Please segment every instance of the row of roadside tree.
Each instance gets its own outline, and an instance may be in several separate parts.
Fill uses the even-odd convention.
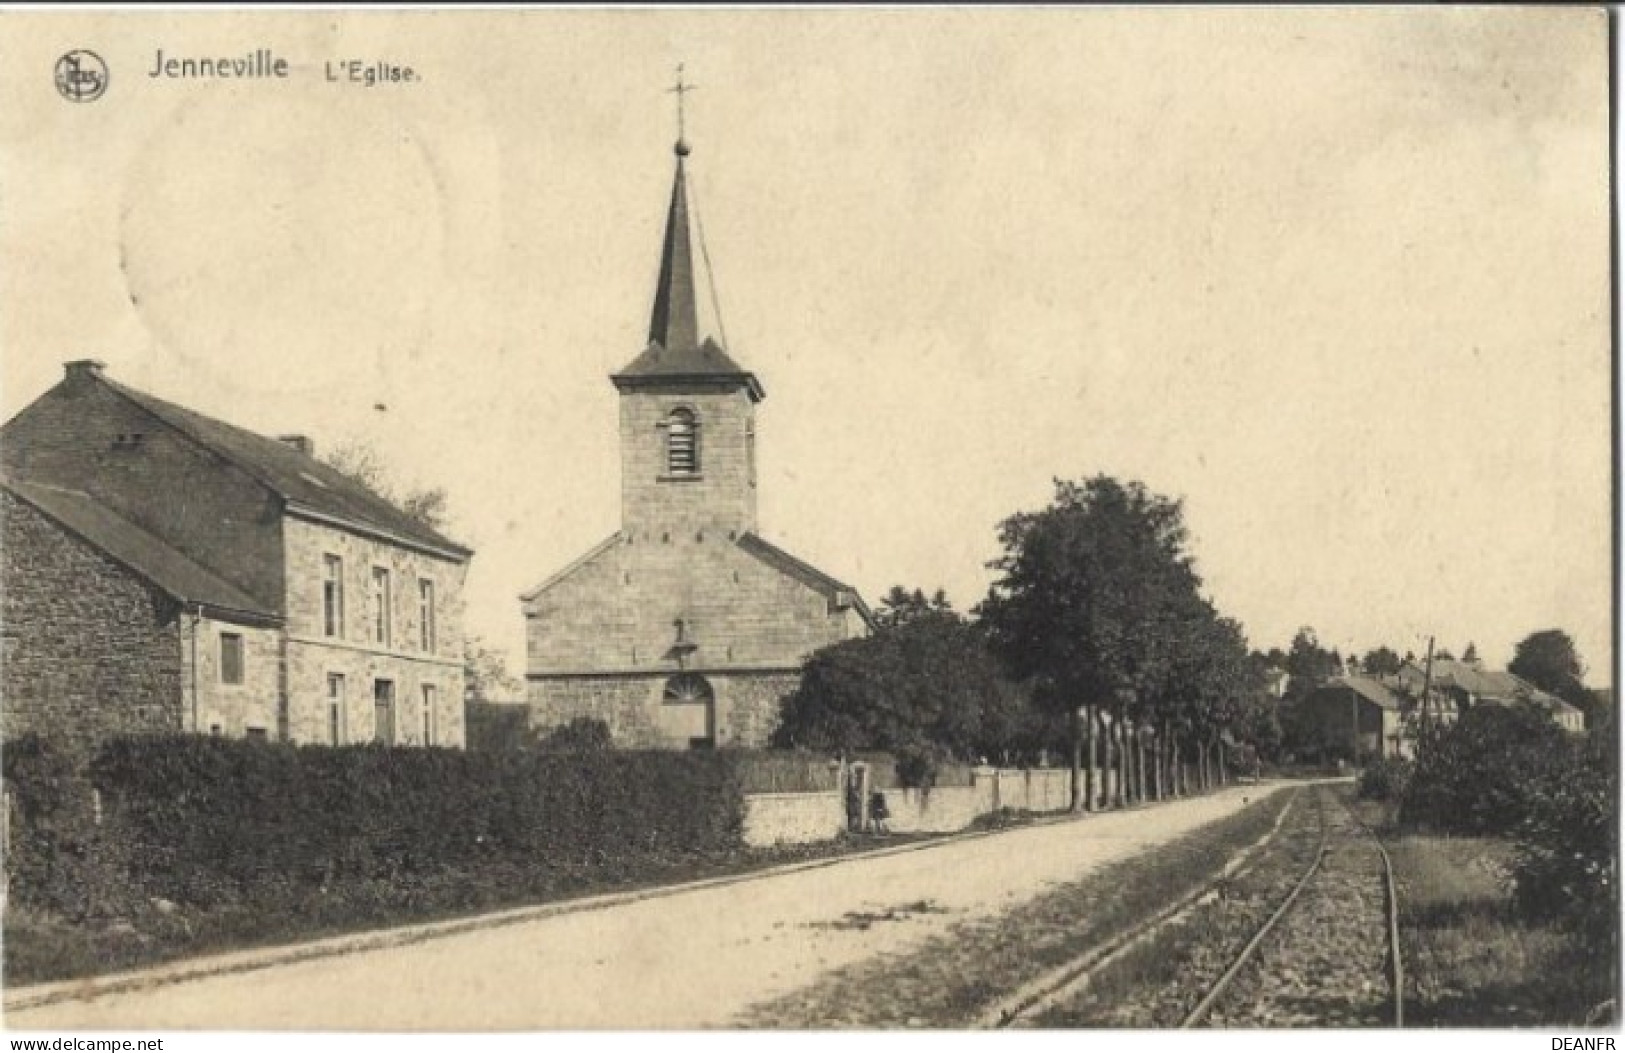
[[[1049,506],[1009,517],[997,529],[1003,554],[989,565],[997,574],[989,593],[968,615],[955,612],[944,596],[894,588],[880,607],[876,634],[823,649],[808,661],[799,690],[786,700],[777,744],[836,752],[879,749],[896,753],[904,780],[929,786],[935,766],[946,760],[1039,764],[1065,757],[1073,769],[1073,809],[1113,806],[1203,788],[1226,778],[1226,765],[1255,763],[1258,743],[1279,737],[1261,658],[1249,654],[1244,632],[1202,595],[1180,502],[1104,475],[1078,482],[1058,481]]]

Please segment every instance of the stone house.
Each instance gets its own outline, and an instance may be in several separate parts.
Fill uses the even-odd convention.
[[[736,362],[713,336],[700,337],[684,165],[689,148],[680,140],[647,347],[612,379],[620,398],[621,524],[616,533],[521,596],[527,634],[527,690],[533,725],[544,730],[583,716],[604,720],[618,745],[688,748],[764,745],[777,725],[780,699],[796,687],[804,657],[819,648],[869,631],[872,617],[857,591],[762,538],[757,519],[756,408],[766,395],[759,378]]]
[[[160,729],[325,744],[464,745],[462,586],[472,553],[313,457],[308,439],[263,437],[116,383],[96,361],[69,362],[65,379],[0,428],[0,456],[5,476],[0,545],[3,549],[5,734],[72,732],[77,739]]]

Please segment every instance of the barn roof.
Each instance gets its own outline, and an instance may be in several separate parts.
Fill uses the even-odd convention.
[[[185,604],[200,604],[228,620],[245,619],[258,622],[281,622],[280,615],[239,588],[82,492],[0,478],[0,486],[169,596]]]

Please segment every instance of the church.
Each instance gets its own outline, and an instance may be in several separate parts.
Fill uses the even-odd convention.
[[[610,379],[619,395],[621,529],[520,597],[526,622],[527,690],[532,726],[542,732],[582,717],[603,720],[617,746],[680,748],[764,746],[778,724],[780,699],[796,688],[803,659],[821,647],[870,631],[873,616],[855,590],[762,538],[757,521],[756,410],[766,395],[762,383],[699,325],[685,169],[689,148],[680,133],[647,347]]]

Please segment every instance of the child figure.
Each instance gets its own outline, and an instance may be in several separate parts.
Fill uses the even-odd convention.
[[[884,793],[875,790],[870,796],[870,817],[873,829],[877,833],[889,833],[886,823],[890,818],[889,811]]]

